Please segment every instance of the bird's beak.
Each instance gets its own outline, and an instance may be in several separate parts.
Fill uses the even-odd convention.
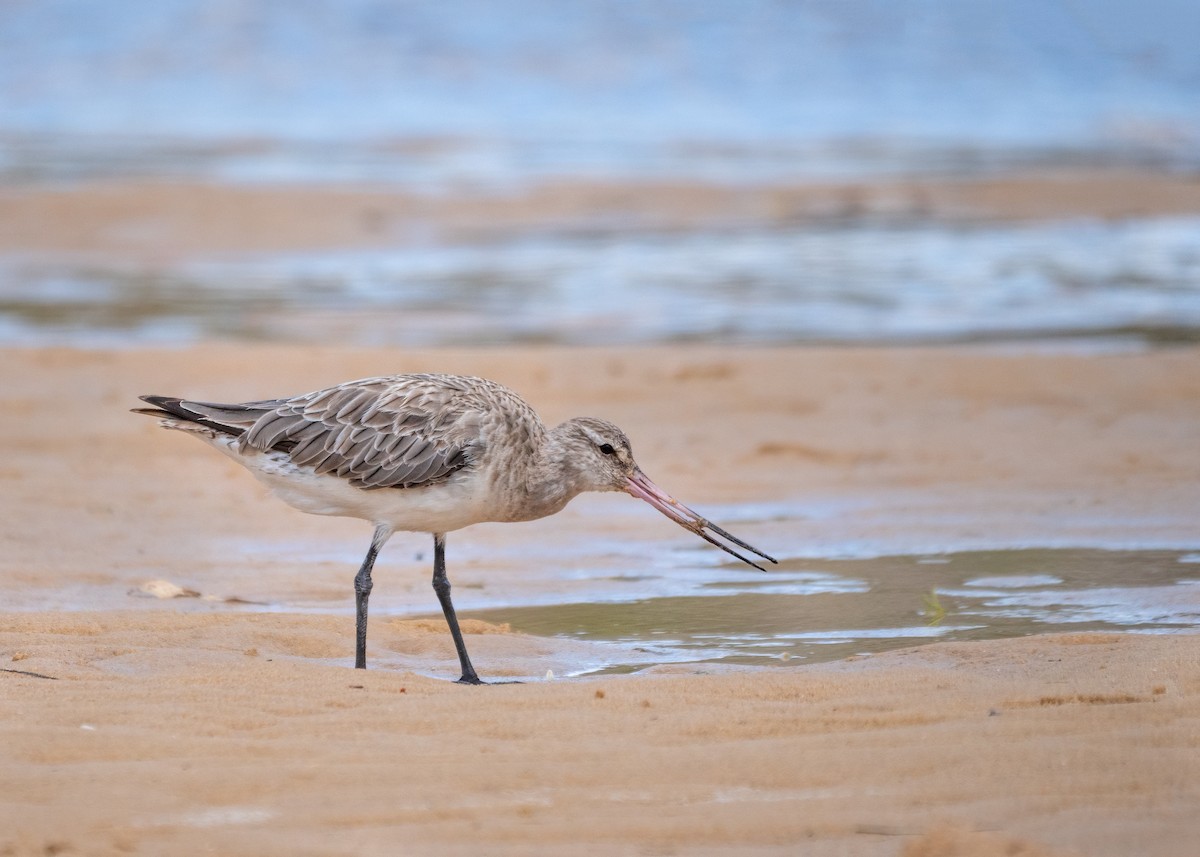
[[[719,540],[718,537],[773,563],[778,563],[775,559],[732,535],[704,518],[669,495],[651,481],[641,470],[637,469],[627,480],[625,490],[633,496],[645,501],[672,520],[742,561],[762,571],[767,571],[751,559]]]

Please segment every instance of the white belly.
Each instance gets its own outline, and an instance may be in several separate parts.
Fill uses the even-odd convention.
[[[409,488],[385,488],[366,490],[354,486],[341,477],[317,474],[310,468],[297,466],[282,452],[239,452],[230,438],[219,436],[210,440],[211,444],[249,470],[279,498],[300,511],[315,514],[358,518],[377,524],[385,524],[398,531],[445,533],[488,520],[495,520],[495,509],[489,504],[484,480],[473,473],[455,474],[445,481],[433,485]]]

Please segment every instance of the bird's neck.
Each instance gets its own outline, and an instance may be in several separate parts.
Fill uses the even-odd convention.
[[[572,499],[588,487],[575,463],[575,459],[554,429],[542,435],[518,489],[521,499],[519,504],[521,511],[520,520],[531,520],[551,515],[559,511]]]

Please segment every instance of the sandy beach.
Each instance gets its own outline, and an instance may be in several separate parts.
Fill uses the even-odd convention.
[[[1200,80],[1195,3],[680,3],[435,3],[51,2],[6,4],[0,36],[0,857],[794,857],[1196,857],[1200,844]],[[646,476],[696,512],[779,560],[764,572],[718,550],[625,493],[584,494],[546,520],[473,525],[448,535],[446,565],[470,658],[487,686],[459,686],[460,662],[431,584],[434,549],[428,533],[395,533],[374,562],[366,670],[355,670],[355,577],[373,531],[367,521],[305,515],[283,504],[233,460],[132,410],[147,393],[226,403],[274,399],[357,379],[423,371],[483,376],[512,388],[550,424],[588,415],[618,424]]]
[[[216,344],[164,350],[5,349],[0,431],[5,443],[0,640],[0,854],[555,854],[1188,855],[1197,841],[1199,640],[1195,635],[1070,634],[928,646],[824,665],[713,671],[698,665],[661,666],[633,675],[466,689],[447,682],[455,657],[441,621],[381,616],[372,625],[373,670],[354,672],[350,580],[366,524],[304,516],[269,498],[251,477],[201,445],[126,411],[145,392],[236,400],[294,392],[353,377],[420,369],[485,374],[518,389],[551,422],[582,412],[612,418],[629,431],[642,466],[693,506],[872,496],[877,503],[861,518],[795,520],[795,545],[843,534],[970,544],[980,520],[996,535],[1195,544],[1200,492],[1200,349],[1186,348],[1094,355],[978,348],[890,348],[377,350]],[[555,554],[619,520],[623,536],[651,557],[690,537],[626,497],[583,496],[555,518],[523,525],[483,525],[452,537],[450,559],[461,611],[493,590],[519,599],[542,590],[568,601],[579,581],[562,577]],[[498,624],[467,620],[469,647],[484,676],[562,675],[578,642],[520,635]],[[420,543],[396,540],[376,574],[376,598],[403,611],[435,611]],[[139,598],[142,585],[162,578],[201,597]],[[348,554],[294,566],[309,545],[341,543]],[[305,598],[330,605],[320,616],[279,607]],[[524,561],[515,544],[542,548]],[[275,603],[268,613],[239,601]]]
[[[1194,849],[1198,792],[1195,710],[1200,687],[1200,644],[1196,638],[1083,634],[921,648],[828,667],[719,676],[656,675],[469,689],[404,672],[352,670],[320,661],[352,643],[344,619],[273,615],[198,617],[140,613],[5,616],[2,644],[36,675],[3,674],[4,854],[60,853],[383,854],[712,854],[995,855],[1187,855]],[[471,642],[484,658],[533,643],[472,634]],[[404,632],[387,628],[389,644]]]

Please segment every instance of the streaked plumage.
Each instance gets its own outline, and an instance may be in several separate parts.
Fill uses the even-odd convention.
[[[435,549],[434,583],[463,666],[462,683],[480,683],[467,657],[450,599],[444,564],[445,533],[480,522],[531,520],[555,513],[582,491],[625,491],[650,503],[669,517],[747,563],[759,566],[717,537],[769,560],[774,560],[705,520],[654,486],[634,462],[628,437],[612,423],[594,418],[576,418],[547,429],[530,406],[509,389],[487,379],[439,374],[412,374],[363,379],[292,397],[235,404],[201,402],[162,396],[142,396],[152,406],[135,412],[160,417],[162,426],[194,434],[247,468],[288,504],[309,513],[363,518],[376,526],[370,550],[355,580],[358,605],[357,667],[365,667],[366,611],[375,556],[395,530],[434,533]]]

